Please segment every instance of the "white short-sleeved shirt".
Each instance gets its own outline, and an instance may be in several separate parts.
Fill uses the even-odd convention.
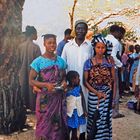
[[[119,52],[120,57],[122,52],[122,48],[121,44],[113,35],[109,34],[110,35],[107,35],[105,39],[111,42],[112,42],[113,47],[112,50],[111,55],[113,58],[116,66],[118,67],[122,67],[123,64],[122,63],[117,57],[117,53]]]
[[[83,78],[83,67],[86,60],[92,57],[93,53],[93,49],[91,44],[92,43],[86,40],[79,46],[78,45],[75,41],[75,39],[73,39],[73,40],[66,44],[64,48],[61,56],[66,62],[68,66],[67,67],[67,71],[73,70],[77,71],[80,75],[81,79],[82,77],[81,81]]]
[[[80,81],[82,82],[80,82],[84,95],[84,96],[88,96],[84,93],[87,93],[87,91],[85,87],[83,85],[83,69],[85,61],[93,56],[93,49],[90,41],[86,40],[79,46],[78,45],[75,41],[75,39],[72,40],[66,44],[63,50],[61,57],[66,61],[67,65],[67,72],[71,70],[74,70],[78,72],[80,76]],[[87,103],[87,97],[85,97]]]

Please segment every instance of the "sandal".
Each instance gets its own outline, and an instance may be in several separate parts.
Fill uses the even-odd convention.
[[[119,114],[115,116],[114,115],[113,119],[125,117],[125,115],[121,114]]]

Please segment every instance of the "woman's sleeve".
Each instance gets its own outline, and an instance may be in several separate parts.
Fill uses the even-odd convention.
[[[61,58],[62,69],[66,69],[67,68],[67,64],[63,58]]]
[[[40,62],[38,58],[35,59],[35,61],[34,59],[30,65],[30,67],[36,71],[38,74],[40,70],[39,63]]]
[[[87,71],[91,69],[91,60],[89,59],[85,61],[84,66],[84,71]]]

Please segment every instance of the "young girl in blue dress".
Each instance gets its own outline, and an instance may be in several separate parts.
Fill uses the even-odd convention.
[[[79,86],[80,81],[78,72],[74,71],[69,71],[67,74],[66,78],[68,82],[66,97],[67,105],[67,122],[69,133],[69,140],[70,138],[70,134],[72,131],[72,135],[71,140],[78,140],[77,135],[77,127],[78,129],[79,125],[82,125],[86,123],[85,117],[86,113],[86,107],[83,93],[80,84]]]

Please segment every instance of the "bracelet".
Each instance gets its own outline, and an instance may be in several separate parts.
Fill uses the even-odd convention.
[[[48,90],[47,87],[43,87],[42,89],[43,91],[47,91]]]

